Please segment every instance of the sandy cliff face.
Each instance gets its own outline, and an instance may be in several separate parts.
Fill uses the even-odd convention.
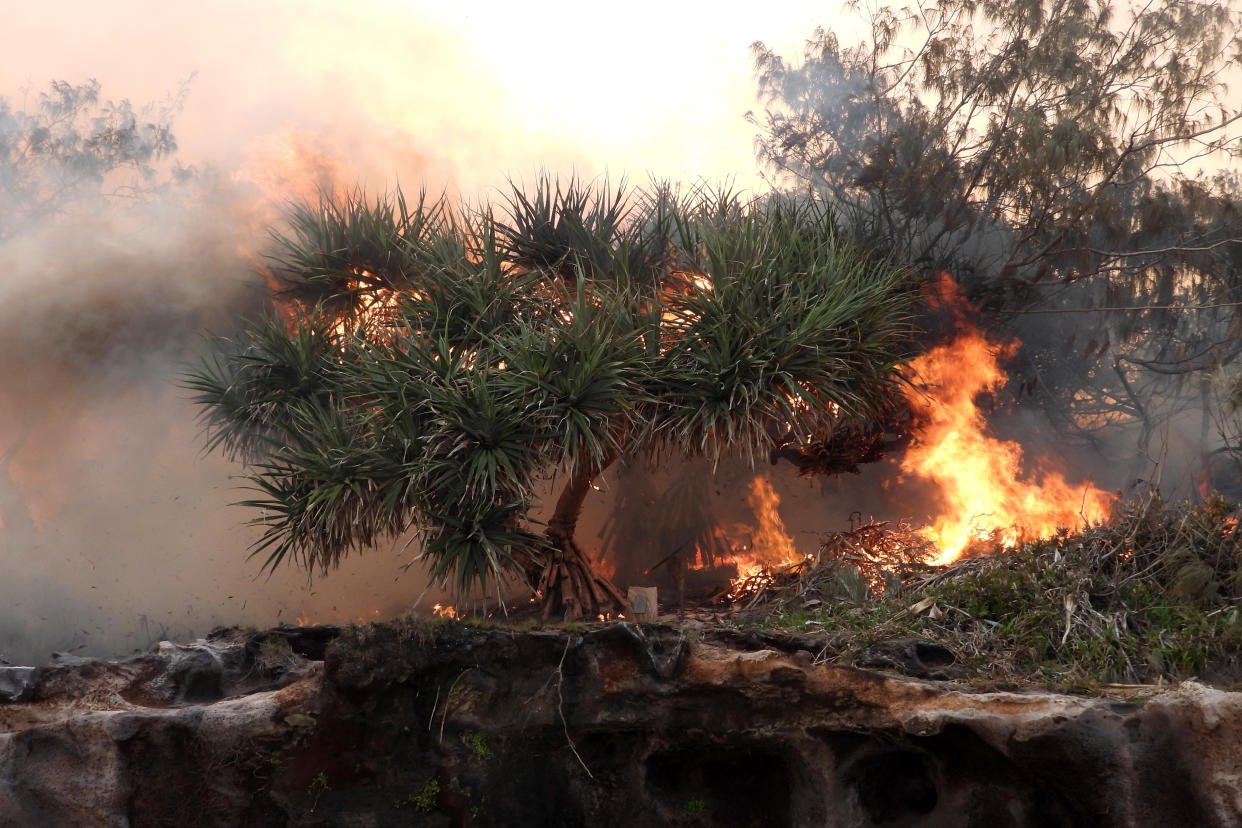
[[[1141,701],[1092,700],[1038,692],[974,692],[948,684],[816,663],[817,638],[618,624],[577,631],[519,632],[399,623],[354,629],[286,628],[260,633],[225,632],[116,663],[63,659],[46,668],[0,668],[0,825],[628,825],[1029,826],[1033,825],[1242,825],[1242,696],[1187,683]]]

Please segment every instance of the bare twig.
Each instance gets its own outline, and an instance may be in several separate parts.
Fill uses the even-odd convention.
[[[474,669],[472,666],[461,672],[452,684],[446,696],[445,708],[444,708],[439,736],[439,742],[443,744],[443,738],[446,720],[449,710],[449,704],[453,690],[455,689],[456,685],[464,675]]]
[[[434,722],[434,716],[438,705],[438,701],[440,693],[440,688],[437,684],[435,698],[433,702],[433,708],[429,717],[428,728],[428,732],[431,732]]]
[[[591,780],[595,777],[578,752],[569,732],[564,710],[563,688],[563,665],[571,644],[573,636],[566,637],[566,645],[554,674],[557,681],[558,712],[562,722],[565,738],[570,749]]]

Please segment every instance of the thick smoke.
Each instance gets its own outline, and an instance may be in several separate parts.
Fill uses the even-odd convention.
[[[163,638],[205,633],[212,625],[351,620],[402,611],[421,593],[426,580],[397,546],[349,558],[341,570],[313,581],[292,568],[267,577],[244,554],[257,533],[243,524],[254,515],[230,503],[242,499],[240,467],[202,453],[195,410],[178,384],[205,328],[226,333],[263,305],[263,280],[257,273],[284,204],[335,187],[447,190],[473,199],[532,170],[733,181],[741,189],[758,186],[749,126],[740,115],[756,105],[746,46],[756,38],[790,52],[819,16],[818,3],[792,7],[778,30],[767,9],[725,24],[663,5],[586,21],[584,4],[542,10],[412,11],[389,4],[154,4],[128,2],[57,6],[57,20],[37,4],[6,9],[0,40],[5,66],[0,92],[15,111],[29,111],[50,80],[99,78],[104,98],[156,101],[194,76],[173,127],[179,146],[175,159],[198,170],[191,183],[164,198],[111,198],[65,210],[0,243],[0,652],[14,662],[39,663],[53,650],[116,655]],[[852,519],[913,517],[931,508],[917,489],[905,490],[887,461],[846,480],[803,481],[788,464],[768,469],[798,551],[813,552],[820,532],[849,528]],[[746,521],[750,465],[727,465],[714,479],[702,468],[671,467],[647,476],[639,497],[649,497],[643,528],[664,520],[684,478],[706,486],[703,521]],[[590,548],[625,541],[608,519],[632,481],[617,469],[603,478],[580,535]],[[634,567],[649,565],[679,542],[676,524],[650,547],[627,551]]]
[[[252,265],[258,245],[254,221],[264,204],[255,187],[204,180],[180,199],[151,198],[138,206],[110,203],[84,211],[75,203],[0,245],[0,354],[0,539],[0,654],[17,661],[38,660],[52,650],[113,653],[147,645],[159,637],[200,633],[219,623],[267,624],[301,617],[335,622],[398,609],[423,587],[415,577],[394,590],[399,561],[393,553],[371,555],[335,580],[331,595],[292,570],[255,581],[258,566],[243,559],[253,535],[240,525],[250,516],[228,504],[238,499],[237,468],[217,457],[202,457],[194,410],[178,383],[206,328],[225,332],[261,307],[262,291]]]
[[[251,69],[266,58],[272,71],[253,76],[231,65],[227,37],[207,57],[172,128],[182,144],[176,160],[196,168],[193,180],[166,191],[154,185],[128,191],[128,169],[106,176],[92,192],[76,192],[45,213],[23,212],[22,193],[6,192],[7,232],[0,238],[0,494],[0,658],[38,664],[53,650],[114,655],[171,636],[202,634],[215,624],[270,624],[283,621],[337,622],[394,613],[409,606],[426,585],[418,570],[401,571],[410,554],[381,549],[355,559],[326,583],[290,568],[267,577],[244,554],[256,534],[243,523],[254,516],[230,504],[244,496],[238,466],[202,453],[196,413],[179,384],[207,329],[226,334],[263,307],[261,268],[269,234],[287,201],[313,198],[318,190],[401,176],[436,190],[453,185],[453,158],[430,150],[405,129],[381,122],[367,106],[354,106],[348,89],[261,50],[250,55]],[[2,90],[13,112],[35,112],[46,83]],[[111,55],[86,48],[101,60],[78,71],[123,77]],[[27,183],[45,189],[72,172],[52,161],[37,170],[46,180]],[[309,42],[271,41],[286,50],[308,49],[316,34],[305,29],[286,32]],[[188,73],[172,55],[163,55],[167,86]],[[161,94],[159,90],[114,89],[103,82],[101,105],[109,95]],[[239,32],[217,20],[197,37]],[[24,50],[8,50],[11,66]],[[156,49],[168,42],[149,33]],[[167,158],[157,177],[167,180]]]
[[[537,169],[731,180],[743,188],[757,181],[744,111],[754,105],[746,47],[753,38],[799,38],[810,24],[809,3],[774,32],[771,19],[738,20],[733,31],[675,13],[655,35],[642,13],[610,22],[582,19],[582,8],[445,11],[340,3],[155,5],[131,0],[45,9],[33,5],[7,9],[0,33],[0,95],[14,112],[33,112],[52,79],[76,85],[98,78],[101,101],[161,102],[190,77],[181,109],[174,114],[175,160],[196,170],[193,181],[161,197],[128,198],[124,193],[72,203],[10,235],[0,230],[0,566],[0,658],[38,664],[53,650],[116,655],[165,637],[204,633],[213,625],[348,620],[406,609],[426,583],[399,548],[372,551],[322,579],[289,568],[266,578],[245,552],[257,533],[243,524],[255,515],[230,504],[244,497],[240,467],[203,453],[194,408],[178,385],[205,329],[227,333],[263,303],[263,280],[256,272],[285,204],[333,187],[449,191],[473,199]],[[666,56],[629,65],[618,59],[623,45],[653,35]],[[640,91],[644,107],[625,102]],[[612,37],[614,56],[599,41]]]

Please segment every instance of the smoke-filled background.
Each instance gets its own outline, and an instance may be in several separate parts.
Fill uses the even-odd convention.
[[[420,3],[128,3],[6,6],[0,34],[0,95],[7,104],[0,131],[22,138],[16,113],[36,114],[57,80],[78,91],[96,79],[99,99],[81,125],[127,99],[139,122],[169,122],[176,150],[149,159],[145,175],[125,164],[94,185],[70,186],[75,170],[28,164],[38,180],[4,179],[0,194],[0,636],[0,656],[19,663],[41,663],[52,650],[109,655],[147,646],[162,637],[202,634],[213,625],[346,620],[405,610],[426,585],[418,569],[402,570],[410,551],[378,550],[314,581],[290,568],[267,578],[245,554],[253,539],[236,466],[203,451],[195,412],[179,382],[206,329],[226,333],[263,305],[263,281],[256,273],[284,204],[332,186],[448,190],[472,199],[538,170],[733,182],[742,189],[760,186],[746,111],[756,105],[747,47],[755,38],[794,51],[819,18],[815,3],[786,3],[705,18],[675,4],[635,3],[593,11],[589,4],[457,4],[451,11]],[[29,149],[9,140],[10,161]]]
[[[816,25],[831,27],[844,42],[862,31],[860,21],[813,2],[785,2],[704,15],[691,4],[639,2],[597,9],[582,3],[459,4],[451,10],[413,2],[329,3],[81,4],[6,9],[0,32],[0,141],[0,378],[0,657],[38,664],[53,650],[109,655],[207,631],[213,625],[348,621],[403,612],[427,586],[408,549],[375,549],[322,579],[288,568],[267,577],[246,554],[257,533],[246,525],[240,467],[203,452],[195,411],[180,383],[207,330],[227,334],[264,307],[266,287],[260,271],[286,204],[332,188],[448,192],[472,202],[537,172],[730,183],[743,192],[765,189],[747,110],[761,110],[750,44],[759,39],[774,53],[797,54]],[[579,538],[589,547],[609,546],[636,569],[715,523],[738,539],[754,516],[753,469],[742,463],[711,477],[703,466],[611,469],[588,506]],[[814,552],[819,534],[871,516],[926,521],[939,499],[888,460],[847,479],[801,480],[789,463],[764,469],[781,499],[780,514],[800,553]],[[1198,483],[1217,428],[1199,410],[1164,418],[1139,452],[1127,431],[1096,441],[1102,452],[1061,457],[1067,479],[1123,492],[1156,469],[1167,494],[1190,493]],[[132,110],[135,123],[169,126],[169,132],[110,133],[117,143],[90,151],[122,160],[96,179],[70,143],[35,163],[21,113],[42,115],[52,137],[124,124]],[[1001,437],[1022,441],[1030,457],[1064,454],[1065,440],[1041,412],[992,420]],[[1030,316],[1010,328],[1024,339],[1065,341],[1092,352],[1094,316]]]

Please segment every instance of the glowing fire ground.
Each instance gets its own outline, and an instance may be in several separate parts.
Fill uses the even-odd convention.
[[[1087,482],[1075,485],[1068,482],[1050,458],[1038,458],[1034,475],[1024,472],[1024,452],[1019,444],[989,435],[986,420],[976,401],[981,393],[997,390],[1007,379],[998,361],[1013,352],[1014,346],[997,346],[976,330],[963,325],[957,338],[910,362],[907,370],[923,390],[909,395],[920,425],[917,438],[900,463],[902,471],[932,485],[940,502],[939,514],[917,532],[933,543],[938,553],[930,563],[943,566],[968,553],[983,554],[1014,547],[1021,541],[1050,535],[1063,526],[1070,528],[1106,520],[1115,496]],[[749,499],[758,527],[734,527],[733,537],[751,532],[750,542],[736,545],[729,561],[739,568],[728,597],[735,600],[769,585],[772,571],[801,561],[779,515],[779,497],[765,475],[753,479]]]
[[[1030,479],[1023,473],[1023,450],[1018,444],[989,436],[984,416],[975,402],[979,394],[999,388],[1007,379],[997,363],[1003,351],[977,332],[967,330],[952,341],[912,361],[909,367],[915,378],[929,389],[926,395],[912,393],[910,401],[923,424],[915,443],[907,452],[901,465],[903,471],[934,483],[942,503],[941,513],[922,531],[942,552],[932,563],[941,564],[952,562],[980,541],[1011,548],[1022,540],[1051,535],[1060,527],[1073,527],[1105,520],[1115,496],[1088,483],[1071,485],[1046,457],[1036,464],[1041,471]]]

